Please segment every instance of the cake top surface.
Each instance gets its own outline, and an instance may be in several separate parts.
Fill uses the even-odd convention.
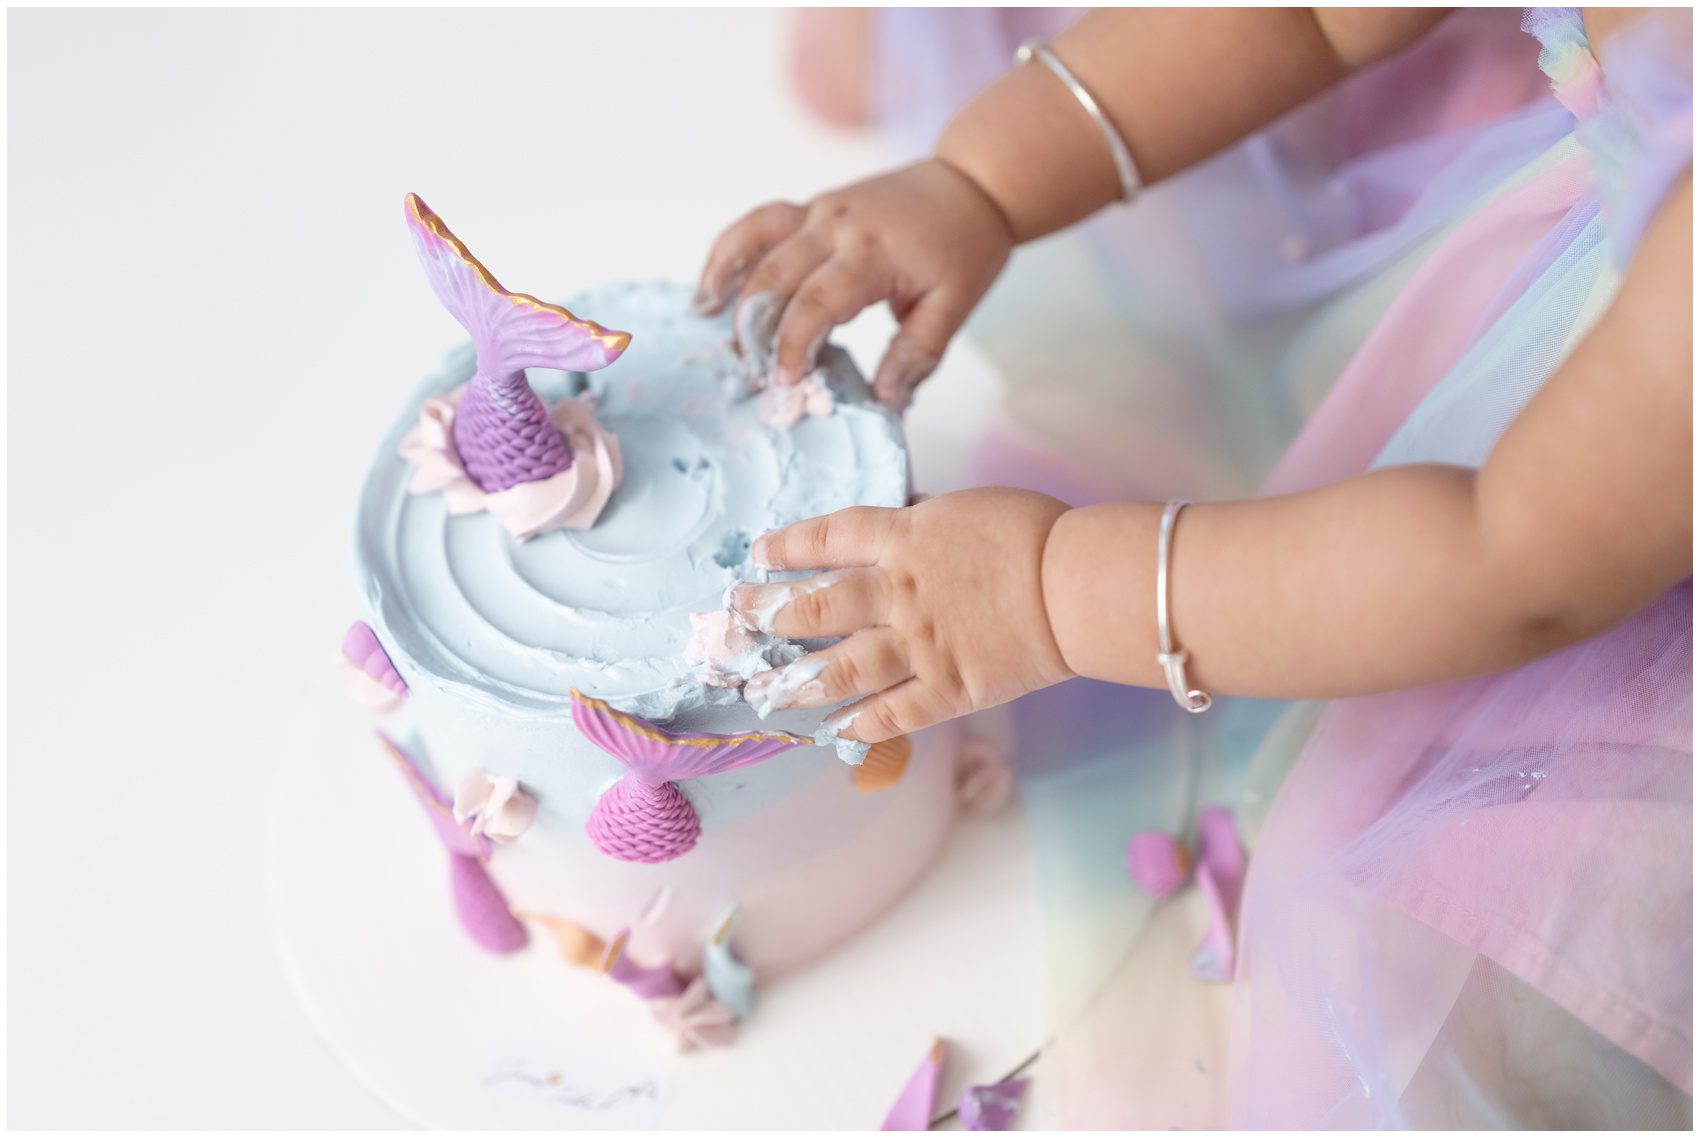
[[[700,708],[739,703],[738,689],[706,685],[686,656],[693,614],[721,609],[732,583],[766,578],[748,562],[750,542],[768,529],[852,505],[902,506],[908,493],[908,462],[900,425],[874,398],[846,355],[831,347],[821,353],[821,374],[832,403],[790,426],[770,426],[771,406],[747,392],[746,366],[733,348],[730,318],[704,319],[688,312],[689,288],[667,284],[611,284],[570,299],[569,310],[632,335],[614,363],[589,375],[529,368],[525,377],[546,406],[583,394],[618,451],[619,482],[592,525],[517,540],[489,511],[452,515],[444,494],[411,492],[417,469],[398,452],[430,403],[451,398],[475,373],[472,344],[456,350],[420,388],[384,442],[366,478],[357,519],[356,557],[367,607],[382,623],[411,681],[449,685],[506,710],[566,716],[573,689],[659,723]]]

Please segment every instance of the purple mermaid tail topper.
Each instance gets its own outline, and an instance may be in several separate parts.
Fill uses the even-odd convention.
[[[760,762],[793,747],[811,745],[811,740],[785,732],[758,732],[739,735],[673,734],[574,690],[572,694],[572,720],[585,737],[626,766],[626,774],[598,800],[585,828],[598,850],[620,860],[649,863],[673,860],[692,850],[701,833],[700,818],[675,781],[721,773]]]
[[[566,309],[505,289],[416,194],[406,196],[405,212],[433,293],[473,338],[478,367],[455,411],[452,427],[454,445],[469,478],[487,494],[550,478],[570,468],[574,458],[570,441],[562,434],[527,381],[524,368],[535,367],[583,372],[599,369],[614,361],[628,346],[631,336],[576,317]]]

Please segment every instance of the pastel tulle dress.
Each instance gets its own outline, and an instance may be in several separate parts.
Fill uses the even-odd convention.
[[[1687,582],[1611,632],[1502,676],[1326,705],[1223,700],[1206,716],[1184,716],[1165,695],[1075,681],[1016,704],[1024,805],[1035,832],[1047,926],[1052,1032],[1045,1064],[1063,1125],[1104,1127],[1689,1126],[1692,1116],[1692,606]],[[969,328],[1010,377],[1004,419],[983,446],[975,480],[1034,486],[1076,501],[1289,492],[1382,466],[1427,460],[1479,466],[1508,423],[1609,305],[1646,221],[1692,162],[1691,30],[1682,14],[1638,21],[1592,51],[1577,10],[1556,10],[1506,11],[1461,12],[1416,47],[1142,200],[1020,257]],[[1054,13],[881,13],[881,91],[900,147],[929,136],[951,106],[1002,69],[1015,42],[1063,23]],[[1197,889],[1156,907],[1122,869],[1129,835],[1153,827],[1187,830],[1205,802],[1231,803],[1250,854],[1232,985],[1194,980],[1186,964],[1208,921]]]

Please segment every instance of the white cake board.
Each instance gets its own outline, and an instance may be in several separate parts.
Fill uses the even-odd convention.
[[[678,1056],[642,1002],[602,976],[564,964],[546,936],[509,958],[488,955],[464,936],[452,911],[444,852],[358,712],[342,710],[329,667],[323,704],[281,727],[267,820],[266,883],[273,932],[290,979],[327,1044],[362,1081],[407,1120],[430,1128],[875,1128],[936,1035],[952,1043],[938,1105],[945,1111],[965,1086],[1001,1079],[1041,1046],[1043,1030],[1043,945],[1032,852],[1020,810],[961,822],[939,867],[900,904],[825,959],[758,992],[758,1008],[732,1048]],[[1043,1076],[1033,1088],[1020,1125],[1044,1125]]]

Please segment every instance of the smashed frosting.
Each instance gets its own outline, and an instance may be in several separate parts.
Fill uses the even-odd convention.
[[[844,738],[841,733],[846,730],[858,715],[860,711],[853,711],[847,714],[837,713],[827,718],[813,734],[812,738],[817,746],[832,747],[841,761],[851,766],[860,766],[865,760],[872,744]]]
[[[744,696],[759,718],[765,720],[776,711],[791,707],[802,696],[812,693],[818,695],[820,690],[818,679],[825,666],[825,659],[818,654],[808,656],[786,666],[758,675],[745,685]]]
[[[800,657],[804,651],[801,645],[751,628],[727,608],[709,612],[690,614],[692,632],[684,650],[686,663],[698,666],[698,675],[707,685],[723,688],[736,688],[770,669],[788,664]]]
[[[808,417],[824,417],[833,414],[834,403],[822,372],[812,371],[798,383],[786,386],[770,385],[760,395],[760,421],[766,425],[780,429],[790,429]]]

